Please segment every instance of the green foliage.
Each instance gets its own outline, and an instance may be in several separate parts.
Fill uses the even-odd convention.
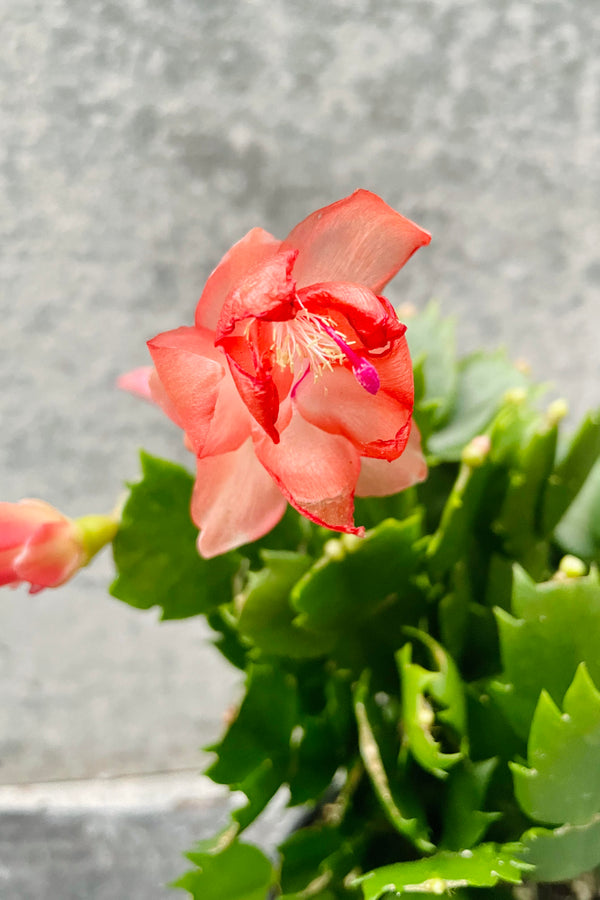
[[[477,353],[468,357],[458,365],[458,378],[455,402],[445,425],[431,436],[428,445],[429,450],[436,461],[458,461],[464,448],[471,439],[485,430],[490,423],[506,392],[512,389],[525,389],[528,384],[526,377],[509,361],[503,352],[492,354]]]
[[[553,830],[542,828],[534,828],[527,831],[522,838],[525,851],[524,858],[535,867],[536,880],[547,882],[570,880],[583,873],[590,871],[600,865],[600,812],[582,825],[563,825]]]
[[[397,654],[402,686],[402,716],[404,732],[404,747],[409,750],[423,768],[440,778],[447,778],[447,770],[458,762],[466,751],[466,713],[464,691],[460,675],[452,659],[442,647],[427,634],[408,627],[406,632],[428,649],[433,669],[427,669],[412,661],[413,643],[406,643]],[[447,742],[455,743],[456,749],[449,752],[442,748],[442,742],[435,737],[436,733],[445,736]]]
[[[567,822],[573,825],[583,824],[600,811],[600,766],[598,760],[600,749],[600,696],[588,674],[585,664],[581,663],[564,698],[562,714],[547,692],[541,693],[533,719],[528,742],[528,767],[515,763],[511,763],[515,786],[516,799],[523,810],[534,821],[551,824]]]
[[[582,578],[563,578],[536,585],[522,570],[516,569],[515,573],[511,615],[502,609],[496,610],[500,639],[503,670],[502,677],[490,683],[490,689],[517,733],[526,738],[529,733],[532,717],[541,692],[545,690],[556,704],[561,702],[579,664],[585,662],[594,681],[600,684],[600,657],[598,653],[598,639],[600,635],[600,585],[596,571]]]
[[[451,850],[467,849],[477,844],[490,825],[501,817],[501,813],[482,809],[491,778],[498,762],[495,758],[476,762],[466,759],[452,769],[449,775],[445,800],[443,807],[443,831],[440,847]]]
[[[571,553],[589,563],[593,562],[600,563],[600,462],[596,462],[587,480],[566,514],[560,522],[556,531],[556,535],[558,542],[565,552]]]
[[[317,632],[335,632],[354,630],[364,620],[374,617],[384,604],[388,604],[390,596],[401,594],[401,600],[410,603],[414,593],[409,577],[416,569],[420,556],[416,543],[421,536],[420,517],[413,516],[401,522],[387,519],[361,539],[347,535],[329,541],[325,546],[323,555],[298,582],[291,592],[292,603],[299,613],[298,624]]]
[[[258,572],[250,573],[247,585],[241,597],[242,607],[238,621],[238,627],[241,633],[263,652],[294,658],[303,658],[323,655],[331,647],[332,641],[330,637],[307,630],[294,623],[295,612],[289,601],[290,591],[312,563],[311,557],[305,554],[282,551],[262,550],[261,557],[264,567]]]
[[[289,765],[291,735],[296,721],[297,701],[296,681],[293,676],[267,664],[252,665],[249,671],[245,697],[236,716],[222,740],[206,749],[216,753],[218,758],[206,772],[216,783],[227,784],[245,793],[248,799],[248,805],[233,815],[244,827],[258,815],[286,777]]]
[[[422,315],[408,319],[407,338],[415,369],[418,374],[414,381],[420,382],[421,394],[420,413],[425,413],[430,423],[430,428],[425,427],[427,434],[436,426],[444,422],[454,405],[456,398],[456,386],[458,375],[455,359],[455,346],[454,323],[450,320],[441,320],[437,305],[431,303]],[[426,390],[427,396],[425,400],[423,396]]]
[[[273,882],[274,874],[272,865],[260,850],[254,846],[235,841],[219,853],[191,852],[186,855],[198,868],[183,875],[174,885],[189,892],[195,900],[265,900],[270,886]]]
[[[140,609],[148,609],[155,605],[161,607],[163,619],[176,619],[209,612],[229,599],[233,576],[239,567],[240,557],[233,552],[209,561],[202,559],[196,551],[197,530],[190,519],[189,510],[193,480],[190,474],[181,467],[142,453],[141,457],[143,480],[130,487],[130,495],[123,509],[120,527],[113,544],[117,577],[110,589],[114,597]]]
[[[394,864],[369,872],[357,879],[363,888],[365,900],[379,900],[392,891],[398,894],[427,892],[438,895],[461,887],[490,887],[502,881],[514,884],[520,883],[522,873],[530,867],[520,859],[521,845],[516,844],[503,847],[492,844],[481,844],[475,849],[458,852],[442,851],[431,857],[421,860]]]
[[[557,466],[548,482],[542,512],[544,530],[549,533],[558,523],[581,489],[600,454],[600,412],[597,411],[588,415],[571,441],[566,453]]]
[[[421,851],[430,852],[435,848],[428,838],[428,829],[424,811],[413,789],[406,765],[398,766],[396,762],[398,755],[397,735],[385,722],[383,715],[369,694],[369,673],[365,671],[355,690],[355,711],[358,728],[358,741],[361,757],[381,806],[392,825]]]
[[[253,544],[207,562],[196,555],[196,530],[188,517],[193,478],[180,467],[143,455],[143,480],[131,488],[114,548],[118,573],[113,595],[143,610],[158,605],[165,619],[204,613],[223,655],[246,674],[244,697],[221,741],[210,748],[217,756],[207,772],[213,780],[245,795],[248,802],[234,812],[228,830],[189,856],[196,866],[177,885],[205,900],[389,900],[403,893],[451,897],[509,896],[523,874],[537,880],[569,879],[600,863],[600,654],[600,583],[594,566],[560,560],[565,550],[592,564],[600,562],[600,417],[590,415],[569,442],[561,437],[562,402],[539,411],[540,393],[503,353],[478,354],[456,361],[453,326],[433,306],[409,322],[408,337],[415,363],[415,415],[430,467],[428,480],[395,497],[356,499],[357,519],[369,529],[363,540],[321,529],[289,509],[277,528]],[[307,821],[279,844],[276,865],[237,838],[284,785],[291,805],[306,804]]]

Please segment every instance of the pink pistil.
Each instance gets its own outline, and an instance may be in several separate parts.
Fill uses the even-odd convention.
[[[376,394],[380,387],[380,380],[376,368],[364,358],[358,355],[339,335],[333,328],[320,319],[319,324],[335,342],[351,363],[353,373],[359,384],[371,394]]]

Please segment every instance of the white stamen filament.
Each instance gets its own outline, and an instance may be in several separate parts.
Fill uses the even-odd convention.
[[[315,315],[302,308],[292,320],[272,323],[275,358],[276,363],[283,368],[289,368],[293,371],[300,366],[304,367],[308,363],[314,378],[326,370],[332,371],[334,364],[343,364],[346,357],[339,345],[323,326],[332,331],[348,346],[352,344],[345,336],[335,329],[335,324],[328,317]]]

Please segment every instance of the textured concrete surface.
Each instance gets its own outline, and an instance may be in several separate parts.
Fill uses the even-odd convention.
[[[183,459],[179,436],[155,411],[112,389],[117,373],[146,361],[144,340],[161,330],[189,322],[204,280],[223,252],[255,223],[281,236],[310,211],[364,185],[433,232],[433,244],[410,261],[389,291],[390,300],[421,304],[435,295],[446,312],[458,314],[461,348],[502,343],[532,363],[535,376],[555,382],[578,413],[599,400],[598,291],[600,284],[600,8],[595,0],[333,0],[325,4],[279,0],[5,0],[0,6],[3,42],[0,64],[0,272],[2,305],[0,497],[42,496],[73,515],[111,508],[124,480],[137,473],[136,447]],[[235,689],[235,678],[211,651],[200,623],[156,624],[154,615],[127,610],[105,596],[111,561],[106,557],[62,591],[35,596],[5,591],[0,599],[0,781],[10,782],[192,767],[201,762],[196,749],[218,731],[221,712]],[[109,896],[91,887],[85,897]]]
[[[190,849],[199,840],[212,836],[216,826],[225,825],[226,819],[222,804],[209,804],[195,808],[152,812],[136,810],[5,812],[0,819],[0,896],[6,900],[125,900],[173,900],[185,894],[168,889],[168,884],[192,867],[182,856],[183,848]]]
[[[150,776],[0,788],[0,897],[4,900],[132,900],[164,900],[176,896],[166,886],[192,866],[181,854],[227,825],[231,804],[224,796],[224,791],[206,779],[174,774],[167,776]],[[297,811],[283,811],[287,797],[281,792],[271,802],[259,820],[246,831],[247,839],[262,846],[271,855],[277,844],[293,828],[299,817]]]

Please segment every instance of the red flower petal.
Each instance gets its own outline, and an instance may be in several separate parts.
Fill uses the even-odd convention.
[[[72,522],[65,520],[48,522],[38,527],[14,561],[14,571],[19,580],[30,582],[32,586],[37,588],[58,586],[68,580],[74,572],[78,570],[85,561],[85,555],[80,539]]]
[[[16,586],[20,583],[14,571],[14,560],[19,551],[19,548],[8,550],[0,551],[0,586],[11,585]]]
[[[280,249],[281,242],[261,228],[255,228],[250,231],[228,251],[210,275],[197,305],[195,322],[198,327],[215,330],[223,304],[227,296],[247,275],[252,268],[266,260]]]
[[[225,337],[231,335],[238,323],[247,320],[283,321],[292,318],[295,313],[296,286],[291,274],[297,255],[296,250],[285,250],[274,255],[251,270],[233,289],[224,302],[218,321],[215,334],[215,343],[219,344]]]
[[[430,242],[431,236],[414,223],[397,213],[375,194],[364,190],[359,190],[350,196],[311,214],[292,230],[285,242],[286,246],[296,248],[300,251],[295,267],[295,276],[299,287],[325,281],[341,281],[361,283],[378,294],[418,248]]]
[[[394,343],[391,351],[378,356],[374,354],[369,356],[369,360],[375,365],[378,373],[383,391],[394,398],[402,405],[412,410],[414,402],[414,387],[412,363],[408,346],[405,338],[400,338]]]
[[[165,410],[185,432],[194,451],[198,456],[216,452],[223,453],[239,447],[250,433],[250,418],[233,385],[226,368],[224,354],[213,346],[213,334],[205,329],[183,327],[160,335],[148,342],[158,378],[171,406]],[[156,399],[160,402],[160,394],[155,392]]]
[[[191,507],[192,519],[201,530],[198,540],[198,549],[202,556],[209,558],[261,537],[273,528],[281,518],[286,508],[286,501],[268,474],[256,458],[250,438],[235,451],[199,460]]]
[[[265,431],[273,442],[279,442],[279,433],[276,427],[279,411],[279,394],[270,369],[261,368],[255,359],[247,342],[241,338],[224,338],[222,342],[228,361],[232,379],[237,389],[239,396],[254,419]]]
[[[357,485],[356,494],[360,496],[385,496],[397,493],[425,480],[427,473],[427,467],[420,445],[420,436],[417,426],[413,423],[407,446],[402,455],[397,459],[390,462],[384,459],[376,459],[362,458],[361,463],[361,470]]]
[[[45,522],[63,522],[67,521],[65,516],[49,504],[43,501],[35,499],[26,499],[16,503],[0,502],[0,550],[10,550],[20,546],[31,537],[37,528]]]
[[[341,366],[336,366],[333,371],[325,372],[316,379],[310,375],[299,384],[294,395],[298,409],[303,417],[317,427],[331,434],[341,435],[351,441],[361,455],[385,459],[396,459],[403,451],[409,436],[412,410],[412,394],[408,392],[405,403],[400,401],[386,392],[385,385],[374,395],[367,392],[359,383],[352,372]],[[374,359],[375,369],[378,361]]]
[[[256,454],[288,501],[300,512],[316,523],[336,530],[357,534],[364,534],[364,529],[354,527],[353,519],[354,491],[360,468],[360,455],[351,443],[342,436],[328,434],[304,420],[299,413],[295,411],[287,428],[282,432],[280,443],[274,444],[268,437],[254,433]]]
[[[384,347],[392,341],[403,336],[406,331],[406,326],[400,322],[394,309],[386,299],[375,295],[370,289],[361,285],[342,282],[327,282],[313,285],[298,292],[299,300],[306,309],[314,313],[323,315],[342,314],[350,324],[365,347],[371,349]]]

